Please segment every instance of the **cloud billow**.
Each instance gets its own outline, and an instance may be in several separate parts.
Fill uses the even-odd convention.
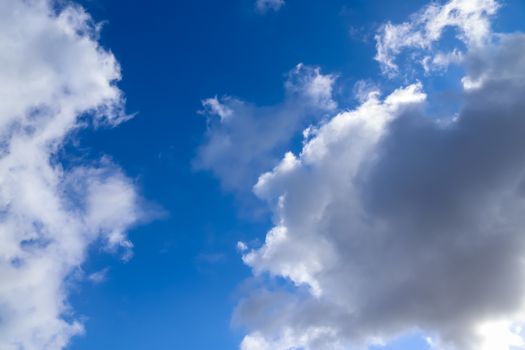
[[[369,91],[361,106],[337,115],[310,134],[299,154],[287,153],[274,169],[260,176],[253,191],[273,209],[275,226],[269,231],[263,246],[245,252],[243,258],[257,276],[264,274],[284,278],[294,284],[296,288],[265,288],[254,291],[240,303],[234,319],[251,330],[240,345],[243,350],[334,349],[362,349],[374,344],[384,344],[401,335],[419,332],[426,335],[430,348],[462,350],[508,350],[525,345],[520,326],[525,320],[525,236],[523,231],[525,203],[525,100],[525,36],[521,34],[496,34],[484,31],[487,27],[468,2],[450,1],[444,7],[463,4],[468,24],[464,28],[466,37],[483,33],[483,39],[466,48],[461,61],[466,73],[463,79],[463,102],[459,114],[438,120],[426,114],[427,97],[420,82],[399,88],[382,99],[378,91]],[[477,1],[478,5],[498,5],[490,1]]]

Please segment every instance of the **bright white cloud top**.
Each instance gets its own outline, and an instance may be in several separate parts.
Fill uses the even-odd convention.
[[[121,78],[119,67],[113,55],[97,44],[97,27],[80,7],[69,5],[57,10],[55,4],[45,0],[20,1],[16,0],[0,0],[0,227],[1,244],[0,249],[0,348],[7,350],[57,350],[65,347],[71,336],[82,332],[83,327],[68,307],[66,279],[84,262],[87,247],[93,242],[100,239],[110,248],[123,247],[128,250],[132,244],[126,239],[126,230],[139,219],[138,198],[132,182],[109,159],[102,159],[93,164],[84,164],[71,168],[62,166],[56,154],[75,130],[88,124],[115,126],[127,118],[123,111],[123,96],[114,83]]]
[[[458,38],[470,49],[485,47],[491,39],[490,19],[497,11],[500,5],[494,0],[452,0],[442,5],[438,3],[432,3],[420,11],[412,15],[410,21],[395,25],[387,22],[376,36],[377,46],[377,52],[375,58],[381,65],[382,70],[389,74],[395,74],[399,68],[394,59],[404,50],[415,49],[428,53],[421,58],[421,63],[428,71],[431,67],[438,68],[461,61],[461,54],[456,50],[447,53],[435,52],[432,45],[439,41],[447,27],[456,29]]]
[[[243,258],[257,276],[268,275],[291,282],[292,287],[279,288],[274,284],[255,291],[240,303],[235,318],[250,330],[241,345],[241,350],[311,350],[362,349],[374,344],[383,344],[398,336],[418,332],[428,335],[429,347],[442,350],[508,350],[525,346],[521,325],[525,320],[525,218],[525,162],[523,155],[525,144],[525,35],[492,33],[490,19],[500,5],[492,0],[453,0],[441,5],[432,3],[400,25],[386,24],[377,35],[377,59],[387,74],[400,72],[395,58],[406,49],[414,50],[426,65],[427,74],[437,67],[443,71],[450,62],[464,66],[462,110],[448,118],[438,120],[425,114],[428,101],[423,84],[419,82],[400,87],[382,99],[379,91],[370,91],[356,109],[340,113],[306,134],[303,148],[297,155],[289,151],[274,169],[261,175],[253,191],[273,209],[274,225],[260,248],[243,250]],[[434,47],[446,27],[457,28],[458,39],[465,45],[451,52],[438,52]]]

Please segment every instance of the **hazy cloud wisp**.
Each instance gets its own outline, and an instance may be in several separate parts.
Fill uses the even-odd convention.
[[[285,84],[286,96],[282,103],[269,106],[257,106],[233,97],[213,97],[203,101],[204,112],[208,117],[208,128],[206,137],[199,149],[195,162],[196,168],[210,171],[218,178],[225,189],[237,191],[249,191],[256,182],[259,174],[266,169],[273,167],[278,161],[278,157],[293,137],[310,123],[320,119],[327,113],[338,107],[333,98],[333,86],[337,77],[322,74],[319,68],[299,64],[289,74]]]
[[[264,13],[270,10],[274,11],[278,11],[281,7],[285,5],[285,0],[256,0],[256,7],[259,12]]]

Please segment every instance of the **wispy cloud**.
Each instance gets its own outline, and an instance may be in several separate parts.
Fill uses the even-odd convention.
[[[420,64],[424,64],[427,68],[431,65],[441,66],[445,63],[453,61],[456,56],[451,53],[447,53],[443,56],[449,60],[431,58],[428,54],[433,52],[433,44],[440,40],[445,29],[450,28],[457,29],[457,38],[471,49],[484,46],[491,37],[490,18],[497,12],[499,5],[496,0],[452,0],[444,4],[434,3],[427,6],[420,11],[412,15],[410,21],[399,24],[386,23],[376,36],[377,52],[375,58],[380,64],[383,71],[391,75],[397,73],[398,69],[395,59],[402,51],[410,49],[420,51],[420,54],[427,54],[420,58]],[[412,56],[410,61],[414,60]]]
[[[109,268],[105,267],[107,268],[104,268],[95,272],[91,273],[87,278],[91,283],[95,284],[99,284],[105,281],[107,277],[108,271],[109,273]]]
[[[259,12],[264,13],[270,10],[274,11],[278,11],[281,7],[285,5],[285,0],[256,0],[256,7]]]
[[[286,98],[281,104],[270,106],[256,106],[233,97],[210,98],[203,101],[204,112],[209,118],[209,128],[204,143],[199,149],[195,164],[198,169],[209,170],[218,178],[225,189],[239,191],[250,191],[261,171],[270,168],[278,162],[278,155],[294,136],[310,123],[323,117],[323,113],[334,110],[337,106],[332,96],[336,76],[322,74],[319,68],[300,64],[289,73],[285,84]]]

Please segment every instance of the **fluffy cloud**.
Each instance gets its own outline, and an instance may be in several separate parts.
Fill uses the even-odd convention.
[[[427,71],[433,65],[439,68],[457,61],[460,57],[457,49],[447,53],[441,53],[435,57],[432,51],[432,45],[440,40],[443,33],[448,27],[457,28],[457,36],[468,48],[472,49],[484,46],[490,38],[490,17],[495,14],[499,6],[496,0],[451,0],[445,4],[433,3],[413,15],[410,21],[395,25],[389,22],[384,25],[376,36],[377,45],[377,53],[375,58],[380,64],[383,71],[388,74],[392,75],[398,72],[398,66],[395,62],[395,57],[407,49],[415,49],[430,54],[419,59]],[[413,61],[413,57],[409,60]]]
[[[309,134],[299,155],[288,152],[274,169],[260,176],[253,191],[273,209],[275,225],[260,248],[244,251],[243,259],[257,275],[271,275],[281,282],[254,291],[240,303],[234,318],[250,330],[240,346],[242,350],[341,349],[362,349],[374,344],[383,344],[398,336],[418,331],[428,335],[429,346],[441,350],[506,350],[525,346],[521,331],[525,316],[525,238],[523,234],[525,202],[525,100],[525,34],[490,35],[484,14],[496,9],[497,3],[490,1],[451,1],[442,6],[433,5],[418,13],[426,29],[415,36],[422,42],[431,43],[439,38],[442,28],[454,19],[469,44],[462,60],[467,74],[463,80],[463,105],[459,113],[446,119],[437,119],[425,114],[426,98],[421,82],[397,89],[383,99],[377,91],[370,91],[357,109],[341,113]],[[415,33],[411,23],[406,33]]]
[[[205,112],[209,117],[209,127],[204,144],[200,148],[195,162],[196,168],[212,171],[226,189],[241,191],[251,188],[261,172],[272,167],[278,162],[278,157],[293,137],[310,123],[322,117],[323,113],[334,110],[337,106],[332,97],[332,91],[335,80],[334,75],[322,75],[319,68],[300,64],[291,71],[285,84],[286,96],[284,103],[272,106],[256,106],[232,97],[210,98],[203,101]]]
[[[285,1],[283,0],[257,0],[256,2],[256,6],[257,10],[263,13],[269,10],[278,11],[281,7],[285,5]]]
[[[82,8],[73,5],[61,6],[46,0],[19,1],[15,0],[0,0],[0,277],[0,348],[7,350],[60,350],[67,345],[70,337],[83,331],[83,327],[75,318],[67,303],[67,279],[84,261],[87,247],[96,240],[104,241],[108,249],[123,248],[127,250],[132,247],[124,232],[140,218],[138,199],[132,181],[125,176],[120,169],[105,158],[88,165],[65,167],[60,161],[58,154],[62,146],[75,130],[87,124],[103,125],[116,125],[128,118],[122,111],[123,97],[115,83],[120,77],[119,67],[113,55],[99,46],[97,42],[98,29]]]

